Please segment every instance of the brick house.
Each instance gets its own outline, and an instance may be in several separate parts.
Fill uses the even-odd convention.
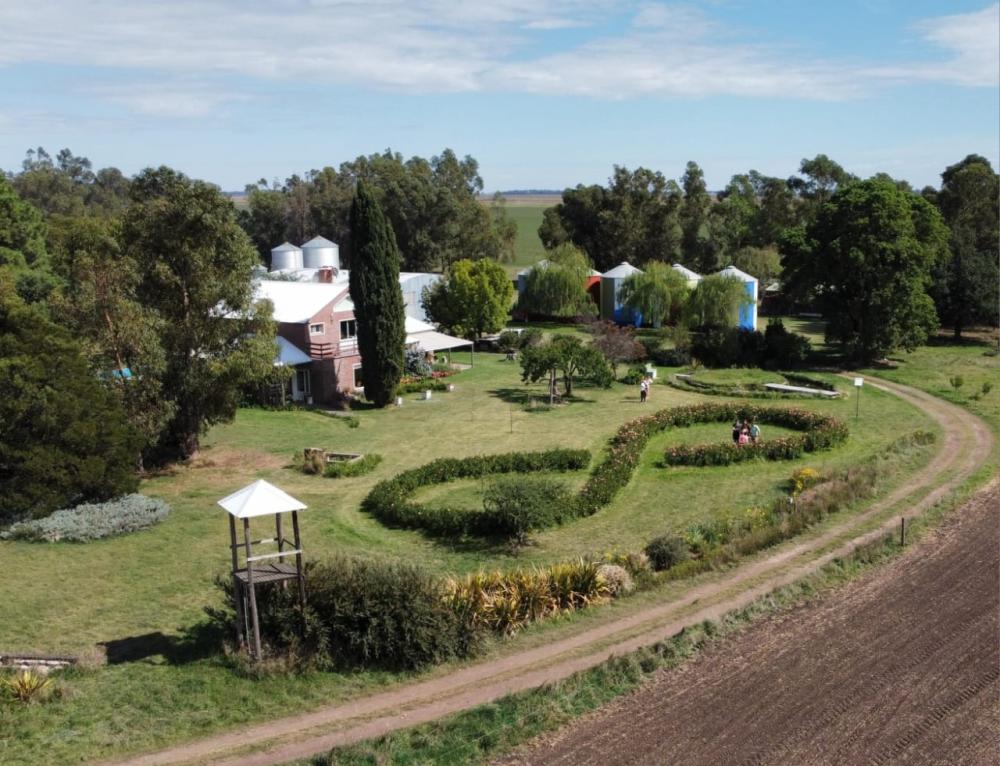
[[[257,300],[268,300],[272,303],[274,320],[278,323],[279,353],[275,363],[293,367],[294,371],[287,393],[292,400],[329,404],[342,396],[363,388],[362,366],[356,340],[357,330],[353,304],[348,293],[347,272],[337,272],[323,281],[310,282],[259,280],[255,288]],[[403,273],[399,276],[406,309],[406,345],[427,352],[434,352],[470,345],[468,341],[438,332],[413,314],[424,315],[419,303],[419,293],[406,287],[439,275]]]

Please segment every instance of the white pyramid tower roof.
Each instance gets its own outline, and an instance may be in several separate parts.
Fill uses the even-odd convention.
[[[601,275],[606,278],[624,278],[639,273],[643,273],[641,270],[633,266],[627,262],[622,262],[622,263]]]
[[[302,248],[334,247],[338,245],[335,243],[321,236],[317,235],[302,245]]]
[[[217,502],[218,504],[236,518],[248,518],[298,510],[305,510],[307,506],[275,486],[264,480],[258,480]]]
[[[718,272],[718,275],[723,276],[735,276],[745,282],[758,282],[757,278],[754,277],[739,269],[732,265],[730,265]]]
[[[683,275],[686,278],[693,281],[702,279],[701,275],[694,271],[678,263],[674,263],[671,268]]]
[[[272,248],[271,252],[296,252],[300,250],[299,248],[287,241],[274,248]]]

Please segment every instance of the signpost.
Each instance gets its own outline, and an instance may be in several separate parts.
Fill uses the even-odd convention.
[[[860,398],[861,390],[863,386],[864,382],[864,378],[859,376],[854,378],[854,385],[857,389],[856,396],[856,421],[859,417],[860,403]]]

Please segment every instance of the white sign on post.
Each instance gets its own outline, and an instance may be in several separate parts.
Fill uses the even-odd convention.
[[[864,381],[863,377],[855,377],[854,380],[854,386],[859,388],[863,386]]]

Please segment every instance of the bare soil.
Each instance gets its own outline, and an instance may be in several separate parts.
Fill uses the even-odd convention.
[[[498,762],[498,766],[617,764],[793,764],[800,766],[835,764],[1000,764],[998,701],[1000,682],[1000,484],[992,484],[904,557],[821,599],[762,622],[676,670],[662,672],[641,689]]]
[[[872,541],[899,522],[894,517],[865,532],[863,526],[904,501],[909,515],[919,514],[955,489],[989,458],[993,437],[983,421],[961,408],[907,386],[872,379],[872,383],[916,405],[941,425],[946,435],[937,455],[915,480],[857,514],[816,535],[806,535],[734,570],[723,578],[692,587],[681,598],[652,605],[549,643],[419,680],[350,701],[216,735],[168,749],[113,761],[118,766],[161,766],[198,763],[216,766],[272,766],[430,721],[498,699],[502,696],[560,680],[619,655],[653,644],[705,619],[716,619],[851,552],[855,546]],[[857,683],[865,681],[864,670],[850,670]],[[711,763],[729,763],[725,759],[713,758]]]

